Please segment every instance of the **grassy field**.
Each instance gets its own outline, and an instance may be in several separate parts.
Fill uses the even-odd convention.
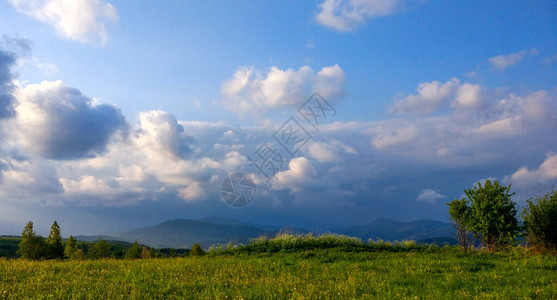
[[[85,299],[109,298],[113,299],[168,298],[184,297],[189,298],[242,298],[246,299],[267,298],[368,298],[421,299],[476,298],[557,298],[557,257],[526,254],[522,251],[492,254],[479,252],[466,254],[453,251],[440,251],[435,253],[413,252],[347,252],[330,249],[304,251],[293,253],[237,254],[233,255],[219,254],[195,257],[137,260],[122,260],[46,261],[36,262],[0,259],[0,299],[78,298]]]

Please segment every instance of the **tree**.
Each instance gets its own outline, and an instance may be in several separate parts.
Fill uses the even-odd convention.
[[[131,247],[126,251],[125,256],[126,259],[137,259],[141,257],[141,248],[136,240]]]
[[[82,259],[83,253],[82,249],[78,249],[77,241],[74,237],[70,235],[66,242],[66,247],[65,245],[64,253],[65,257],[69,258],[70,259],[79,259],[80,255]]]
[[[47,258],[52,259],[60,259],[64,257],[64,247],[61,235],[60,227],[55,220],[51,226],[51,230],[46,241],[47,247]]]
[[[33,222],[29,221],[26,225],[21,235],[21,240],[18,246],[18,253],[23,259],[38,260],[44,258],[46,246],[44,240],[41,236],[36,235],[33,229]]]
[[[522,217],[524,221],[524,226],[526,230],[526,239],[530,244],[539,250],[546,250],[553,251],[557,250],[557,191],[554,187],[552,191],[542,196],[537,196],[533,202],[532,199],[527,200],[527,204],[522,213]]]
[[[150,259],[151,257],[151,251],[148,247],[144,246],[143,245],[143,249],[142,249],[140,257],[143,259]]]
[[[108,257],[110,253],[110,249],[111,247],[109,243],[101,238],[99,238],[99,240],[90,248],[89,253],[89,257],[93,259],[99,259]]]
[[[519,227],[516,217],[517,211],[514,203],[511,198],[515,193],[510,193],[511,184],[508,187],[500,186],[497,180],[492,183],[488,179],[483,186],[480,182],[472,189],[464,190],[470,204],[470,221],[468,224],[468,228],[490,252],[513,241],[517,235]]]
[[[205,252],[200,245],[201,244],[195,243],[194,244],[191,249],[189,254],[195,256],[200,256],[205,254]]]
[[[456,236],[458,242],[464,251],[471,247],[472,243],[471,244],[470,233],[468,229],[468,225],[470,222],[470,208],[468,205],[468,201],[464,198],[462,199],[455,199],[449,203],[446,204],[449,206],[449,212],[452,222],[453,227],[455,228],[457,232]]]

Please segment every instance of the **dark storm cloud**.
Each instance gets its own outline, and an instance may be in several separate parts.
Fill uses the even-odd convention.
[[[10,71],[11,66],[15,63],[15,54],[5,51],[0,48],[0,119],[11,117],[14,113],[12,105],[14,101],[14,98],[11,93],[13,89],[12,79],[12,75]]]
[[[20,105],[26,106],[35,111],[35,115],[26,117],[27,110],[18,111],[20,115],[21,134],[28,149],[46,158],[58,160],[67,159],[77,159],[87,157],[93,157],[104,152],[111,136],[117,132],[127,132],[128,125],[120,110],[114,106],[106,104],[95,104],[92,99],[81,94],[79,90],[65,86],[59,82],[44,82],[39,85],[27,86],[24,90]]]

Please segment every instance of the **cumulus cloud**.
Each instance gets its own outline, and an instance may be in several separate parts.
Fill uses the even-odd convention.
[[[179,194],[180,198],[181,198],[187,202],[191,203],[198,202],[208,199],[208,195],[202,187],[196,184],[192,184],[192,185],[186,187],[179,190]]]
[[[313,142],[308,145],[307,150],[309,155],[316,160],[320,162],[328,162],[337,161],[342,159],[341,155],[345,153],[357,154],[357,151],[353,148],[342,143],[336,140],[333,140],[328,143],[318,142]]]
[[[351,31],[362,25],[368,20],[374,18],[392,14],[397,11],[402,0],[324,0],[319,6],[320,10],[316,17],[316,21],[322,25],[341,32]]]
[[[9,0],[8,2],[19,12],[29,16],[42,22],[54,27],[56,31],[60,36],[83,43],[105,43],[108,37],[105,27],[104,20],[117,21],[119,18],[117,11],[110,3],[100,0]]]
[[[290,69],[283,70],[275,66],[271,67],[268,72],[263,74],[255,71],[249,67],[239,67],[231,78],[223,83],[221,91],[225,99],[224,104],[230,110],[242,115],[249,112],[261,114],[267,108],[281,108],[300,104],[305,100],[315,91],[319,92],[325,99],[332,99],[340,97],[343,93],[345,84],[345,78],[343,70],[337,65],[324,67],[316,74],[310,66],[302,66],[298,70]]]
[[[56,171],[54,165],[48,162],[40,160],[30,160],[21,158],[17,159],[11,158],[0,158],[0,195],[6,196],[27,197],[35,197],[31,201],[36,201],[40,199],[45,195],[52,194],[59,194],[63,192],[63,188]]]
[[[316,170],[308,159],[304,157],[296,157],[289,161],[289,170],[282,171],[276,174],[271,183],[273,189],[277,190],[284,189],[289,189],[293,191],[300,191],[303,186],[309,182],[311,182],[313,178],[316,174]]]
[[[167,112],[159,110],[140,113],[140,132],[137,141],[140,147],[145,147],[153,151],[155,155],[162,153],[174,158],[183,158],[192,152],[192,146],[195,140],[185,132],[183,127],[179,124],[174,116]]]
[[[517,64],[523,60],[528,54],[532,55],[536,55],[538,52],[534,49],[529,51],[523,50],[517,52],[504,55],[499,55],[488,59],[489,63],[496,69],[503,71],[507,68]]]
[[[511,182],[515,186],[520,188],[524,188],[538,185],[553,181],[553,182],[557,182],[557,153],[551,153],[546,155],[546,158],[542,164],[538,168],[534,169],[530,169],[526,166],[521,167],[521,168],[509,176],[505,177],[504,181]]]
[[[127,130],[127,123],[118,108],[107,104],[98,104],[92,99],[81,94],[79,90],[65,86],[61,81],[49,82],[45,81],[39,84],[31,84],[18,90],[16,94],[17,100],[15,126],[18,134],[19,143],[29,151],[51,159],[74,159],[98,155],[104,151],[111,137],[117,132]]]
[[[421,83],[416,90],[417,95],[410,95],[402,100],[398,101],[391,107],[390,112],[392,114],[428,114],[445,104],[454,94],[460,85],[460,81],[456,78],[452,78],[449,82],[443,83],[436,81]]]
[[[445,197],[445,196],[431,189],[425,189],[420,192],[420,193],[417,198],[417,202],[422,202],[430,204],[434,204],[437,200],[442,199]]]

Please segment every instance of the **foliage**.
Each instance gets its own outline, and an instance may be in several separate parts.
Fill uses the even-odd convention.
[[[79,249],[77,243],[76,239],[72,236],[70,235],[66,242],[66,245],[64,250],[64,254],[66,258],[73,259],[82,259],[84,255],[83,250]]]
[[[453,226],[457,232],[456,236],[457,240],[464,251],[465,251],[472,246],[470,235],[468,228],[470,220],[471,211],[467,201],[464,197],[463,199],[455,199],[449,203],[446,204],[449,206],[449,213],[451,220]]]
[[[126,251],[125,256],[126,259],[137,259],[141,257],[141,252],[142,250],[137,241],[135,241],[131,247]]]
[[[527,200],[528,205],[524,209],[522,213],[522,217],[524,221],[524,226],[526,230],[526,238],[529,243],[540,250],[557,251],[557,190],[552,189],[552,191],[542,196],[537,196],[533,202],[532,199]]]
[[[46,251],[46,244],[44,240],[41,236],[36,235],[33,229],[33,222],[29,221],[26,225],[21,235],[21,240],[18,246],[18,253],[23,259],[38,260],[44,258]]]
[[[62,259],[64,256],[64,246],[61,235],[61,231],[59,226],[55,220],[51,226],[51,230],[48,236],[46,241],[47,247],[47,252],[46,259]]]
[[[193,256],[200,256],[205,254],[205,252],[202,247],[198,243],[194,243],[194,244],[191,249],[189,254]]]
[[[100,259],[109,257],[110,253],[110,249],[111,247],[109,243],[101,238],[99,238],[99,239],[90,249],[88,255],[91,259]]]
[[[492,182],[488,179],[483,186],[480,182],[472,189],[464,190],[470,204],[470,219],[467,227],[481,242],[489,251],[495,250],[512,242],[517,235],[519,227],[516,217],[516,212],[515,204],[511,198],[514,193],[510,193],[510,184],[508,187],[500,186],[498,181]]]
[[[453,247],[438,253],[402,252],[347,252],[336,249],[321,250],[317,249],[290,253],[222,255],[164,259],[132,260],[59,261],[55,260],[35,262],[22,260],[0,260],[0,298],[15,299],[105,299],[143,299],[147,298],[166,299],[198,298],[213,299],[391,299],[557,299],[557,258],[553,256],[542,256],[530,254],[520,247],[514,247],[503,253],[470,252],[463,253]]]
[[[150,259],[151,257],[151,251],[148,247],[144,246],[143,245],[142,250],[140,256],[141,259]]]

